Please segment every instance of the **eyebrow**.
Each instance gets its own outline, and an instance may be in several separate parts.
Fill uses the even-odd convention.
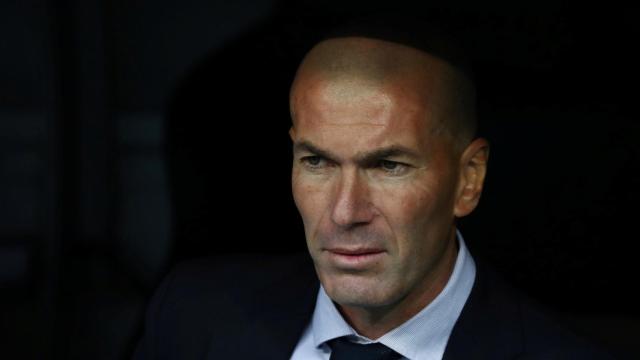
[[[366,153],[358,154],[356,158],[356,163],[361,164],[370,164],[381,159],[392,157],[402,157],[400,156],[408,157],[415,160],[420,158],[420,155],[415,151],[404,146],[398,145],[391,145],[386,147],[374,150]],[[303,141],[297,142],[294,145],[294,152],[300,152],[304,151],[315,154],[327,159],[334,160],[339,157],[327,150],[321,149],[307,140]]]

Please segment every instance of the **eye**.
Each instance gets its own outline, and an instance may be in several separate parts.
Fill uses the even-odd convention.
[[[392,171],[401,165],[399,163],[387,160],[381,160],[379,164],[384,170]]]
[[[324,160],[322,157],[318,156],[307,156],[300,159],[300,161],[305,165],[311,168],[316,168],[321,167]]]
[[[408,165],[399,162],[387,160],[380,160],[378,163],[378,167],[380,168],[387,173],[391,175],[401,175],[405,173],[408,168]]]

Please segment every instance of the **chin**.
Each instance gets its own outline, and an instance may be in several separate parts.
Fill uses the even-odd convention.
[[[345,274],[346,275],[333,276],[322,281],[325,290],[330,298],[335,302],[344,306],[362,307],[364,308],[386,306],[394,302],[388,294],[394,294],[393,289],[386,287],[378,278],[369,278],[357,275]]]

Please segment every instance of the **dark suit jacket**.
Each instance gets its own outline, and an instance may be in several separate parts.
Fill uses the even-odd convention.
[[[164,280],[151,301],[147,312],[144,335],[138,345],[134,359],[289,359],[312,314],[319,285],[310,257],[306,254],[281,257],[254,255],[227,260],[210,258],[189,262],[178,267]],[[471,359],[604,359],[609,358],[598,350],[560,327],[521,294],[508,286],[496,273],[477,260],[477,276],[472,291],[452,332],[444,354],[444,360]]]

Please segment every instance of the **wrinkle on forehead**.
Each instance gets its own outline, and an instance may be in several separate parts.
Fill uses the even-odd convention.
[[[372,85],[362,81],[352,82],[318,80],[307,86],[300,88],[292,99],[292,109],[298,113],[293,117],[298,124],[301,120],[307,127],[328,126],[341,126],[351,129],[360,126],[366,128],[386,128],[391,131],[403,129],[415,134],[420,131],[425,131],[428,122],[426,118],[431,115],[427,101],[421,101],[417,98],[415,93],[409,92],[397,86],[386,85]]]
[[[335,123],[335,119],[341,119],[340,124],[349,125],[359,124],[382,125],[388,124],[395,105],[394,99],[387,93],[381,90],[379,86],[373,86],[356,82],[330,81],[324,86],[316,98],[317,102],[313,108],[317,112],[318,118],[324,120],[328,123]],[[353,117],[353,110],[354,108],[363,110],[357,114],[357,117]],[[324,112],[323,116],[319,115]]]
[[[326,109],[312,102],[319,98],[311,96],[308,100],[309,105],[301,104],[296,131],[296,139],[307,139],[322,147],[335,150],[342,149],[344,154],[359,150],[368,151],[378,148],[393,145],[401,145],[414,149],[419,152],[425,144],[427,131],[426,126],[428,122],[422,120],[423,112],[413,111],[403,111],[398,109],[410,109],[412,105],[392,102],[375,112],[382,116],[365,118],[361,115],[367,111],[367,107],[357,106],[354,111],[346,111],[344,116]]]

